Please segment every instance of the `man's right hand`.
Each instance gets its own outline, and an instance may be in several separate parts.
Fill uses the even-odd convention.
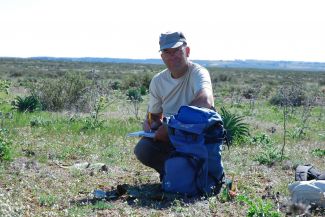
[[[147,132],[150,132],[152,130],[156,130],[162,125],[162,121],[161,114],[152,114],[152,117],[151,122],[149,125],[149,121],[147,117],[143,123],[143,130]]]

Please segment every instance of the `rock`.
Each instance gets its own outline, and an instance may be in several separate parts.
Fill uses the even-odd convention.
[[[90,165],[90,163],[86,162],[82,162],[84,163],[78,163],[71,166],[69,167],[72,169],[77,169],[82,170],[87,169]]]
[[[95,164],[91,164],[86,168],[89,169],[95,172],[99,172],[108,171],[108,170],[107,166],[103,163],[93,163]]]

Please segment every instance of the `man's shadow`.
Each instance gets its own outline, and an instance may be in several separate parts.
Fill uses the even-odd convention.
[[[161,187],[161,183],[147,183],[149,184],[134,185],[134,186],[126,184],[118,185],[115,189],[107,191],[101,190],[95,190],[89,197],[71,201],[69,202],[73,205],[81,206],[90,204],[94,205],[100,201],[113,202],[117,202],[126,203],[131,206],[138,207],[144,207],[156,209],[165,209],[173,205],[177,199],[185,203],[192,203],[203,198],[197,197],[189,197],[182,195],[164,192]]]

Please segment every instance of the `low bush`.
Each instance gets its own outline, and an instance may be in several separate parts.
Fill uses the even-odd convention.
[[[136,74],[132,74],[128,76],[124,79],[123,78],[122,83],[121,85],[122,89],[126,90],[130,88],[145,88],[145,90],[148,90],[149,88],[150,83],[153,76],[154,75],[150,73],[146,73],[142,74],[138,73]]]
[[[45,119],[38,117],[33,119],[30,122],[30,126],[33,127],[41,127],[48,126],[54,122],[50,120],[45,120]]]
[[[272,143],[272,141],[270,137],[266,134],[262,133],[264,134],[260,134],[252,137],[251,139],[251,143],[255,145],[268,145]]]
[[[305,104],[307,98],[306,94],[303,89],[303,87],[302,87],[290,86],[292,87],[287,87],[279,89],[275,95],[271,97],[271,98],[269,101],[271,105],[283,106],[284,105],[293,106],[297,107]]]
[[[3,161],[7,161],[11,160],[11,151],[10,147],[12,143],[10,139],[8,139],[7,132],[5,130],[1,129],[0,130],[0,162]]]
[[[141,92],[141,90],[139,89],[132,88],[128,90],[127,93],[128,100],[142,102],[143,100]]]
[[[325,157],[325,149],[318,149],[320,148],[312,150],[312,154],[319,157]]]
[[[256,217],[260,216],[260,217],[264,216],[271,217],[280,217],[281,215],[280,213],[276,211],[274,205],[269,201],[265,200],[265,201],[260,198],[252,199],[244,195],[240,195],[237,197],[237,201],[245,204],[248,206],[248,210],[246,216],[249,217]]]
[[[265,165],[272,166],[274,163],[279,162],[283,159],[282,155],[281,150],[276,147],[275,146],[274,144],[270,143],[263,145],[263,150],[259,153],[258,153],[254,159],[256,161],[260,163],[258,164],[263,164]]]
[[[87,85],[90,81],[78,74],[70,73],[71,74],[66,73],[63,77],[56,79],[46,79],[40,82],[33,84],[32,88],[33,95],[37,96],[42,106],[43,110],[54,111],[59,111],[65,109],[70,109],[75,106],[77,102],[81,99],[86,90]]]
[[[121,87],[121,82],[117,81],[115,81],[111,84],[111,88],[114,90],[119,90]]]
[[[6,92],[4,93],[8,94],[8,90],[11,84],[11,82],[6,80],[0,80],[0,92]]]

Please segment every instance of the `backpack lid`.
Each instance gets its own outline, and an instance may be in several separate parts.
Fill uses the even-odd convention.
[[[198,107],[194,106],[181,106],[177,114],[170,117],[169,121],[168,122],[168,127],[169,127],[181,130],[192,133],[199,134],[203,134],[204,130],[209,128],[210,127],[215,126],[218,124],[223,124],[221,116],[215,111],[211,109]]]
[[[206,126],[206,124],[196,124],[184,123],[178,120],[173,117],[171,117],[168,124],[168,127],[176,129],[185,131],[191,133],[198,134],[202,134]]]
[[[220,115],[215,111],[211,109],[201,107],[191,106],[181,106],[175,118],[185,124],[204,124],[211,125],[217,123],[221,123],[222,125],[222,119]]]

